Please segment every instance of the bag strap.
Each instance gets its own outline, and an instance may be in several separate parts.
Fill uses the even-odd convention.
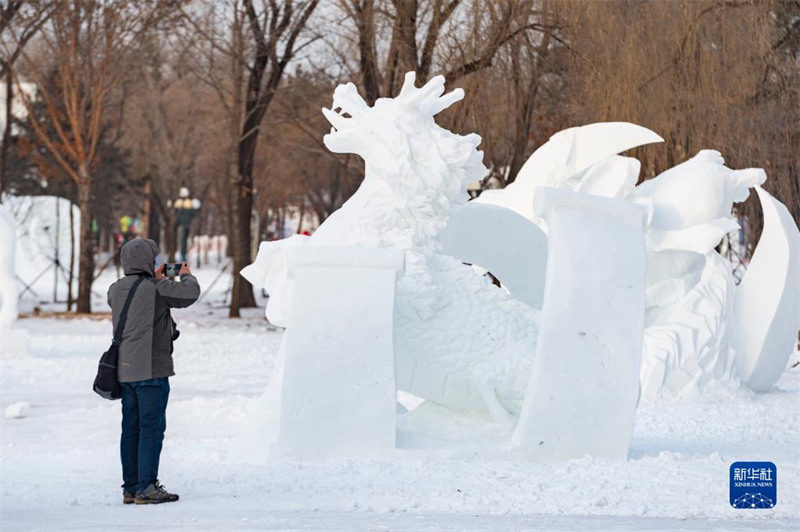
[[[113,339],[112,344],[119,346],[121,343],[123,330],[127,319],[128,311],[137,288],[144,280],[146,276],[139,276],[132,286],[127,295],[126,301],[125,301]]]

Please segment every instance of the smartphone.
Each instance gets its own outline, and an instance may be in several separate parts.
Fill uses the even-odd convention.
[[[182,266],[182,263],[165,263],[165,275],[168,277],[175,277],[179,275],[179,272]]]

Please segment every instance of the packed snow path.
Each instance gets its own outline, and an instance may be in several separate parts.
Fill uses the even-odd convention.
[[[28,402],[31,407],[22,419],[1,418],[0,527],[3,531],[46,530],[138,530],[156,525],[161,530],[635,530],[649,529],[754,530],[798,529],[800,522],[800,368],[788,369],[773,392],[758,396],[746,391],[721,390],[691,402],[643,403],[638,412],[629,461],[621,463],[586,458],[559,464],[493,461],[477,456],[471,460],[421,460],[411,450],[405,460],[308,462],[277,461],[261,466],[227,464],[229,449],[242,427],[249,422],[249,407],[265,387],[283,333],[270,329],[256,308],[247,320],[225,320],[213,294],[198,307],[176,315],[182,331],[175,353],[176,371],[168,413],[168,426],[160,477],[165,484],[183,497],[179,503],[155,507],[122,506],[118,454],[120,404],[100,400],[90,389],[98,357],[110,340],[109,320],[24,318],[15,324],[30,334],[29,354],[18,356],[3,350],[0,360],[0,413],[13,403]],[[728,503],[728,469],[735,460],[769,460],[778,466],[778,504],[774,510],[733,510]]]

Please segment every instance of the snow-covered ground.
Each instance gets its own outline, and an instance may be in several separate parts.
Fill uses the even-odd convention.
[[[177,343],[167,432],[160,479],[182,497],[180,502],[156,507],[122,506],[118,454],[120,404],[102,400],[90,391],[98,357],[110,344],[111,328],[107,314],[91,318],[25,317],[14,326],[29,334],[28,354],[15,353],[4,344],[0,361],[0,410],[20,401],[31,404],[25,418],[0,418],[0,531],[134,530],[514,530],[797,530],[800,526],[800,368],[788,369],[773,392],[759,396],[746,391],[723,390],[695,402],[644,404],[639,408],[629,461],[615,462],[586,458],[565,463],[526,463],[499,461],[477,454],[470,460],[425,459],[410,451],[404,459],[305,463],[282,460],[263,465],[239,464],[229,451],[252,414],[250,408],[268,380],[283,333],[267,325],[260,309],[253,309],[241,320],[226,320],[223,300],[229,279],[224,276],[198,306],[174,313],[183,334]],[[734,510],[728,503],[729,464],[742,460],[774,461],[778,468],[778,504],[773,510]],[[114,276],[109,271],[96,283],[96,311],[106,310],[102,296]],[[209,268],[198,273],[202,286],[209,287],[217,272]]]

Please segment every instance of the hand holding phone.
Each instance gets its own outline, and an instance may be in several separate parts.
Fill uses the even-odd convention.
[[[167,277],[175,277],[179,275],[181,271],[182,267],[184,263],[166,263],[164,268],[164,272]]]

